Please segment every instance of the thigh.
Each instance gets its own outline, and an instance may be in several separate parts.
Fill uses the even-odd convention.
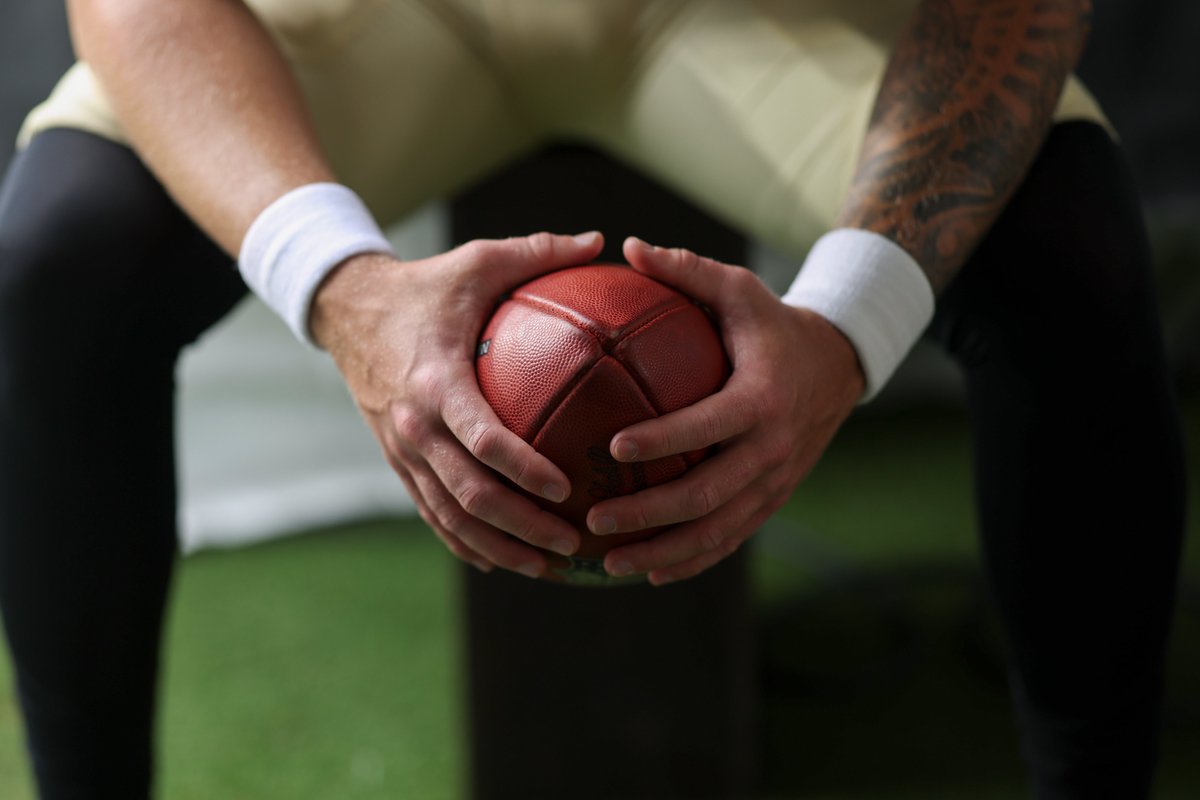
[[[1138,196],[1119,146],[1104,128],[1088,122],[1070,122],[1054,126],[1018,191],[963,269],[941,298],[929,332],[969,369],[1001,361],[1049,371],[1045,378],[1067,386],[1084,379],[1071,393],[1077,397],[1091,396],[1114,369],[1142,368],[1165,372],[1152,258]]]
[[[484,20],[469,4],[444,0],[387,0],[344,4],[356,8],[340,24],[324,24],[301,35],[282,34],[281,41],[314,116],[318,134],[339,178],[360,193],[383,222],[391,222],[427,201],[452,194],[537,141],[537,131],[512,100],[490,50]]]
[[[429,201],[449,195],[537,141],[537,130],[523,117],[498,73],[483,19],[468,3],[455,0],[247,0],[289,61],[311,114],[323,149],[340,181],[357,191],[384,225]],[[49,99],[30,114],[21,137],[26,140],[51,126],[82,128],[119,142],[125,139],[119,122],[87,64],[77,64],[64,78]]]
[[[227,311],[246,292],[230,260],[191,223],[128,148],[82,131],[55,129],[37,136],[14,160],[0,190],[0,327],[4,349],[0,354],[7,368],[50,369],[33,355],[44,351],[66,360],[105,349],[115,361],[123,351],[145,355],[151,351],[172,362],[177,351]]]

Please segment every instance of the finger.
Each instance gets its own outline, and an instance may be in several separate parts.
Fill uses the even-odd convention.
[[[667,569],[686,562],[706,553],[718,550],[730,538],[742,531],[747,520],[766,504],[767,496],[764,490],[751,487],[717,512],[699,520],[682,524],[649,539],[613,549],[605,557],[605,568],[611,574],[618,577],[626,574],[643,573]]]
[[[552,270],[588,263],[598,257],[603,247],[603,236],[598,232],[592,231],[573,236],[553,234],[545,232],[502,240],[484,240],[471,243],[465,246],[477,248],[475,255],[485,261],[488,268],[483,274],[497,281],[490,288],[498,293]]]
[[[712,514],[741,492],[762,473],[765,461],[764,455],[753,443],[739,442],[730,448],[699,464],[677,479],[628,495],[599,502],[589,510],[587,521],[590,531],[600,535],[629,532],[690,521]]]
[[[460,447],[457,441],[448,438],[440,442],[434,442],[425,455],[430,467],[460,508],[467,514],[532,545],[564,555],[569,555],[577,551],[580,541],[579,533],[563,519],[540,508],[528,499],[505,486]]]
[[[477,459],[529,493],[540,496],[553,502],[562,502],[570,494],[571,484],[561,470],[522,439],[506,428],[478,389],[473,375],[459,375],[457,383],[461,390],[444,395],[439,411],[444,422],[458,441]]]
[[[470,548],[457,536],[444,527],[423,499],[413,499],[420,516],[454,556],[485,573],[493,572],[495,565],[484,557]]]
[[[467,514],[441,484],[431,469],[413,470],[413,478],[419,490],[441,527],[469,548],[496,566],[534,578],[541,576],[547,570],[547,559],[542,553],[478,519]]]
[[[678,289],[687,295],[715,309],[723,307],[732,298],[742,297],[746,289],[740,284],[762,283],[747,269],[722,263],[681,248],[662,248],[651,245],[635,237],[628,237],[623,244],[623,253],[630,264],[639,271]]]
[[[653,571],[647,575],[647,579],[653,586],[661,586],[693,577],[708,569],[727,558],[739,549],[745,539],[740,537],[730,537],[723,542],[721,547],[698,556],[690,560],[667,569]]]
[[[761,412],[760,405],[736,386],[727,386],[714,394],[700,400],[694,404],[656,418],[636,423],[616,433],[610,442],[610,452],[617,461],[643,461],[700,450],[724,442],[749,430],[756,422]]]
[[[665,568],[650,570],[646,578],[652,585],[659,586],[693,577],[717,564],[737,551],[745,541],[757,531],[775,511],[777,507],[773,504],[759,509],[746,519],[739,530],[726,537],[718,547],[680,563]]]
[[[387,460],[402,481],[420,516],[453,555],[461,560],[471,564],[484,573],[490,573],[495,565],[470,548],[458,537],[443,526],[435,513],[431,510],[421,494],[408,469],[396,458],[387,453]]]

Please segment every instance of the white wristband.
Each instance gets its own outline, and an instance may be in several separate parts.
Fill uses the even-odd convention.
[[[248,286],[278,314],[300,340],[314,346],[308,324],[310,306],[319,285],[333,268],[351,256],[372,252],[392,253],[393,249],[361,199],[347,187],[332,183],[314,183],[293,190],[277,199],[259,214],[250,227],[240,247],[239,268]]]
[[[934,298],[930,283],[914,259],[903,249],[888,238],[870,231],[844,228],[831,231],[820,238],[811,250],[801,270],[782,300],[789,305],[811,309],[828,320],[848,338],[857,352],[867,382],[861,402],[869,401],[885,384],[926,327],[933,315]]]

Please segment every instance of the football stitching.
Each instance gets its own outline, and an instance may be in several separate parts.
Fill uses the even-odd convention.
[[[687,304],[667,310],[622,337],[617,346],[631,340],[658,321],[672,314],[684,311],[693,306],[692,302]],[[631,371],[621,357],[608,353],[618,362],[635,383],[646,398],[648,404],[655,409],[656,414],[660,416],[664,413],[668,413],[651,401],[648,387],[639,377],[636,373]]]
[[[603,358],[608,355],[602,348],[600,353],[592,358],[590,362],[584,361],[567,382],[566,380],[544,403],[541,412],[532,419],[530,426],[530,433],[526,443],[532,443],[538,436],[555,412],[566,400],[575,389],[596,367]]]
[[[521,304],[572,324],[578,329],[593,337],[599,344],[604,352],[608,353],[634,331],[642,329],[664,315],[692,305],[688,299],[680,296],[667,298],[663,304],[644,313],[642,317],[635,319],[620,329],[615,337],[603,336],[599,326],[588,317],[569,308],[537,296],[515,295],[508,301]],[[646,318],[645,313],[654,315]]]
[[[556,412],[565,404],[586,376],[593,372],[607,356],[631,381],[631,385],[639,394],[646,407],[652,410],[654,416],[647,419],[657,418],[662,413],[647,395],[644,385],[632,374],[626,365],[617,358],[608,353],[595,360],[588,368],[578,371],[576,379],[572,381],[570,391],[564,393],[559,403],[555,404],[529,440],[530,444],[537,439]],[[687,471],[691,466],[683,454],[674,454],[649,461],[636,463],[644,469],[646,465],[672,462],[671,466],[679,470],[677,477]],[[617,462],[624,466],[633,466],[622,462]]]

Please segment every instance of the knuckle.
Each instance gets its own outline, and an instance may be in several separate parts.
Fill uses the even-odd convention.
[[[474,262],[483,259],[494,244],[489,241],[476,239],[465,243],[458,248],[458,252],[463,258],[469,262]]]
[[[514,464],[510,478],[517,486],[525,486],[532,469],[531,463],[526,459],[519,459]]]
[[[700,541],[702,546],[705,551],[719,551],[726,539],[723,531],[719,528],[715,526],[708,526],[701,531],[700,536]]]
[[[470,535],[473,518],[461,507],[453,503],[447,502],[442,513],[444,527],[455,536],[466,537]]]
[[[413,408],[406,406],[394,407],[391,414],[394,429],[401,442],[410,444],[419,448],[427,441],[430,429],[420,414]]]
[[[711,444],[721,440],[724,427],[722,414],[718,408],[707,406],[699,418],[698,427],[703,437],[704,443]]]
[[[494,458],[498,451],[500,443],[499,434],[489,422],[480,418],[472,422],[468,427],[465,434],[465,443],[469,451],[479,460],[486,462]]]
[[[540,262],[549,262],[553,260],[556,249],[556,240],[554,236],[547,232],[538,232],[527,237],[526,241],[526,245],[531,255]]]
[[[681,269],[690,271],[696,269],[699,263],[699,256],[695,253],[687,249],[681,248],[674,248],[672,252],[677,264]]]
[[[462,527],[455,524],[460,521],[460,512],[443,493],[438,493],[436,497],[428,498],[429,514],[436,522],[438,527],[449,531]]]
[[[468,480],[461,486],[455,496],[461,509],[472,517],[481,517],[491,506],[494,501],[494,493],[491,486],[480,480]]]
[[[678,438],[670,425],[663,424],[660,429],[649,431],[644,435],[648,441],[643,443],[643,448],[655,453],[669,454],[675,452]]]
[[[421,397],[441,399],[447,386],[446,379],[446,370],[430,365],[424,365],[414,371],[412,378],[412,382]]]
[[[688,509],[696,518],[705,516],[717,508],[720,501],[720,494],[718,488],[712,483],[708,481],[700,481],[689,487],[688,498]]]
[[[787,419],[793,414],[793,401],[775,388],[769,388],[761,393],[762,400],[757,406],[758,413],[755,418],[759,421],[771,422],[773,423]]]
[[[787,441],[781,438],[774,438],[763,450],[763,457],[767,464],[774,467],[786,462],[792,454],[793,448]]]
[[[523,541],[541,547],[549,546],[550,541],[540,528],[535,519],[524,519],[511,526],[512,530],[506,532]]]

